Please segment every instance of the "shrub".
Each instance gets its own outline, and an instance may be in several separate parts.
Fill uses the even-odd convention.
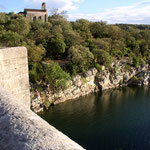
[[[102,70],[102,67],[97,63],[96,62],[95,67],[98,71],[99,72],[103,71]]]
[[[137,67],[136,68],[139,66],[139,59],[135,57],[133,59],[133,67]]]
[[[100,49],[96,49],[92,51],[94,55],[95,61],[100,64],[103,65],[104,65],[109,68],[112,62],[112,58],[109,54],[109,53],[104,50]]]
[[[43,101],[43,105],[47,110],[50,106],[50,102],[49,101],[45,101],[44,103]]]
[[[50,84],[50,87],[54,90],[58,91],[62,89],[63,90],[67,88],[67,81],[71,79],[70,75],[64,71],[62,69],[57,63],[51,63],[53,64],[45,65],[44,68],[44,81]]]
[[[81,79],[83,84],[85,84],[87,82],[86,78],[82,77]]]

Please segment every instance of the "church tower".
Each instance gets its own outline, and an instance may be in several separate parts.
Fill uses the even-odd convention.
[[[42,10],[46,10],[46,3],[44,1],[42,4]]]

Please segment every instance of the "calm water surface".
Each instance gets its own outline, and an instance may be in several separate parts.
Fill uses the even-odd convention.
[[[52,125],[75,141],[88,150],[150,150],[150,88],[133,88],[127,87],[120,90],[114,90],[106,91],[101,93],[93,94],[80,98],[76,100],[69,101],[51,108],[40,116]]]

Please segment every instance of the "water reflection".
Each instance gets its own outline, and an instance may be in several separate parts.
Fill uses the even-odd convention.
[[[137,150],[145,150],[150,149],[150,134],[149,136],[150,128],[149,129],[150,121],[150,88],[135,88],[127,87],[125,88],[119,89],[100,92],[95,94],[91,94],[80,98],[76,100],[68,101],[62,104],[53,107],[43,114],[42,117],[46,120],[64,133],[87,149],[96,150],[102,149],[103,150],[114,150],[117,148],[121,148],[124,150],[136,149]]]

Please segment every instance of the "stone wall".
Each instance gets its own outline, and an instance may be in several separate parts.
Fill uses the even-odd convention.
[[[21,101],[14,97],[5,90],[0,87],[0,150],[82,150],[83,148],[53,127],[48,124],[48,123],[38,116],[24,105]]]
[[[27,53],[27,49],[24,47],[16,47],[12,48],[8,48],[0,49],[0,86],[7,90],[10,94],[11,93],[19,99],[25,104],[29,107],[28,108],[30,107],[30,98],[29,83],[28,66]]]
[[[32,11],[27,11],[26,18],[30,19],[32,21],[40,19],[44,22],[48,21],[48,17],[47,12],[38,12],[34,11],[36,12]]]

